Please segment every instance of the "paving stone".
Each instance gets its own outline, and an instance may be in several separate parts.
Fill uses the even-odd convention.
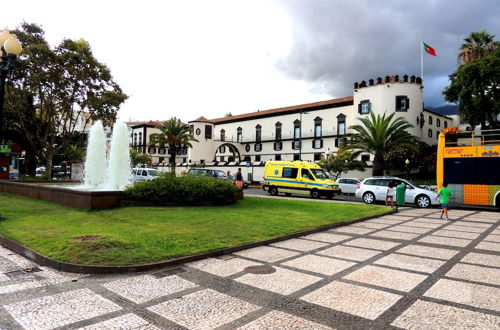
[[[320,251],[318,251],[317,254],[353,260],[359,261],[363,261],[381,253],[377,251],[360,248],[351,247],[339,245]]]
[[[451,268],[446,274],[447,277],[457,278],[467,280],[483,283],[491,284],[496,285],[500,285],[500,278],[498,269],[484,267],[459,263]]]
[[[392,227],[388,230],[395,231],[410,233],[423,234],[433,229],[429,228],[425,228],[415,227],[403,225],[400,225]]]
[[[389,227],[391,225],[378,223],[372,222],[368,222],[367,221],[363,222],[357,223],[350,225],[354,227],[364,228],[377,229],[381,229]]]
[[[196,292],[174,299],[159,304],[148,308],[149,310],[178,324],[187,328],[194,329],[212,329],[224,325],[253,311],[259,309],[259,307],[247,302],[221,293],[211,289],[206,289],[201,291]]]
[[[349,233],[363,235],[374,231],[374,229],[364,228],[357,227],[351,226],[344,226],[331,230],[333,232]]]
[[[39,288],[45,286],[52,284],[53,283],[47,280],[46,281],[40,280],[33,280],[31,281],[24,282],[12,284],[10,285],[0,286],[0,294],[6,294],[24,290]]]
[[[415,220],[413,221],[404,223],[405,226],[410,226],[420,228],[424,228],[433,229],[437,228],[441,226],[446,223],[442,220],[438,221],[440,222],[433,223],[425,222]]]
[[[175,275],[159,278],[148,275],[140,275],[142,276],[129,277],[103,284],[104,287],[136,303],[142,303],[152,299],[167,295],[187,289],[196,287],[197,285],[189,281],[183,279]]]
[[[241,330],[270,329],[286,329],[319,330],[323,330],[332,329],[332,328],[313,322],[307,320],[290,314],[275,310],[274,310],[261,317],[237,329]]]
[[[486,254],[478,253],[469,253],[463,258],[462,258],[461,262],[465,262],[470,263],[481,265],[496,267],[500,268],[500,256]]]
[[[318,273],[326,275],[332,275],[341,271],[356,264],[356,263],[324,257],[313,255],[307,255],[283,263],[283,265],[300,269]]]
[[[488,235],[484,238],[484,241],[486,241],[500,243],[500,235],[492,234]]]
[[[412,216],[408,216],[406,213],[403,215],[398,215],[394,214],[381,217],[378,219],[386,219],[395,220],[395,222],[400,222],[409,220],[413,218]]]
[[[491,227],[491,223],[476,222],[470,221],[466,221],[471,219],[467,218],[466,220],[459,220],[455,221],[452,223],[454,226],[471,227],[483,228],[487,229],[487,228]]]
[[[455,238],[459,238],[468,239],[472,240],[478,237],[481,234],[475,233],[464,232],[451,230],[442,229],[432,233],[433,236],[441,236]]]
[[[403,271],[394,270],[375,266],[367,265],[343,277],[346,278],[345,279],[374,285],[407,292],[411,290],[428,277],[425,275],[415,274]]]
[[[51,329],[116,311],[121,309],[121,307],[110,301],[94,293],[88,289],[81,289],[20,302],[4,306],[5,310],[10,313],[17,322],[26,329]]]
[[[406,220],[398,220],[386,218],[376,218],[376,219],[368,221],[368,223],[374,223],[390,225],[396,225],[401,223],[405,221]]]
[[[397,302],[402,296],[378,290],[335,281],[324,286],[302,297],[302,300],[336,310],[373,320]]]
[[[279,261],[280,260],[298,255],[301,253],[283,249],[266,246],[262,246],[254,248],[236,252],[233,254],[245,257],[262,261],[271,262]]]
[[[484,241],[476,245],[475,249],[481,249],[495,251],[500,252],[500,243],[497,243]]]
[[[279,294],[286,295],[290,294],[322,279],[322,278],[286,269],[280,267],[276,267],[276,272],[269,274],[246,274],[235,279],[235,281],[259,288],[265,290],[271,291]]]
[[[396,251],[398,253],[402,253],[420,256],[425,257],[430,257],[440,259],[449,260],[454,256],[460,251],[444,248],[439,248],[429,247],[421,245],[408,245]]]
[[[327,243],[323,243],[306,240],[296,238],[298,239],[292,239],[275,243],[272,244],[272,246],[280,247],[282,248],[286,248],[299,251],[309,251],[324,247],[329,245]]]
[[[258,265],[263,265],[259,263],[239,258],[235,258],[224,260],[213,258],[209,258],[186,264],[189,266],[218,276],[225,277],[230,276],[242,271],[246,267]]]
[[[383,230],[385,231],[381,231],[371,234],[370,235],[370,236],[387,238],[391,239],[407,240],[411,240],[421,235],[418,234],[406,233],[388,230]]]
[[[500,289],[486,286],[451,280],[445,279],[441,279],[431,287],[424,295],[425,296],[454,302],[458,303],[491,310],[500,311]]]
[[[448,230],[452,230],[465,232],[474,233],[482,233],[488,228],[477,227],[469,226],[465,226],[456,224],[453,224],[446,226],[447,231]]]
[[[417,241],[421,242],[437,244],[442,245],[454,246],[463,247],[467,246],[473,240],[467,239],[454,238],[446,237],[429,235]]]
[[[135,314],[131,313],[117,317],[101,322],[78,329],[81,330],[104,330],[123,329],[146,330],[154,330],[159,329]]]
[[[444,264],[445,262],[443,261],[425,258],[413,256],[409,256],[395,253],[393,253],[374,262],[376,264],[390,266],[405,269],[423,272],[428,273],[432,273]]]
[[[496,223],[498,220],[498,216],[497,214],[497,218],[493,218],[485,217],[475,216],[467,217],[467,221],[474,221],[486,223]]]
[[[388,250],[396,246],[400,245],[400,243],[390,242],[381,240],[362,238],[358,239],[357,239],[344,243],[346,245],[355,246],[359,247],[370,248],[378,250]]]
[[[495,316],[435,303],[418,300],[398,317],[391,325],[398,327],[409,329],[431,329],[435,330],[456,329],[493,329],[498,328],[500,318]]]
[[[352,237],[353,236],[349,236],[336,234],[329,232],[324,232],[320,233],[316,233],[312,234],[302,237],[302,238],[319,241],[331,243],[335,243],[346,240],[347,239],[351,239]]]

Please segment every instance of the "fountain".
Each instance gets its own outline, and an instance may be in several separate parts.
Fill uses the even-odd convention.
[[[128,134],[126,125],[120,121],[114,124],[109,161],[106,157],[106,144],[103,126],[101,121],[97,121],[90,129],[85,166],[83,184],[78,186],[44,186],[39,184],[12,182],[0,179],[0,192],[12,193],[57,203],[83,209],[98,209],[116,207],[120,202],[123,195],[123,191],[130,183],[131,166],[129,152]]]

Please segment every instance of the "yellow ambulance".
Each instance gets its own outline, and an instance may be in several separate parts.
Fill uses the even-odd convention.
[[[292,194],[300,194],[309,195],[313,198],[318,198],[325,196],[330,199],[333,198],[334,194],[340,192],[338,184],[334,181],[330,179],[328,175],[317,164],[303,161],[270,161],[265,164],[263,189],[274,196],[283,193],[288,196]]]

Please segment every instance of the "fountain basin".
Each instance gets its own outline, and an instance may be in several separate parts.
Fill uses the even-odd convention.
[[[76,190],[68,188],[64,188],[59,186],[43,186],[48,182],[23,183],[11,181],[0,180],[0,192],[10,193],[52,202],[81,209],[103,209],[115,207],[119,205],[124,193],[123,191],[92,191]]]

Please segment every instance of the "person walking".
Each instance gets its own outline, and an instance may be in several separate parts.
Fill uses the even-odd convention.
[[[446,182],[442,184],[444,185],[443,186],[439,191],[436,200],[440,197],[440,203],[442,208],[442,212],[440,218],[441,219],[445,219],[443,220],[447,221],[449,220],[448,213],[448,207],[450,196],[452,195],[451,190],[446,186],[448,186]]]
[[[235,179],[236,186],[240,188],[241,190],[243,187],[243,177],[241,172],[241,168],[238,168]]]
[[[398,212],[398,208],[399,206],[403,206],[405,203],[406,185],[404,182],[401,182],[400,184],[396,186],[396,212]]]
[[[386,194],[386,196],[385,203],[387,207],[388,205],[388,204],[389,199],[391,203],[391,207],[394,207],[394,196],[395,190],[392,182],[389,182]]]

